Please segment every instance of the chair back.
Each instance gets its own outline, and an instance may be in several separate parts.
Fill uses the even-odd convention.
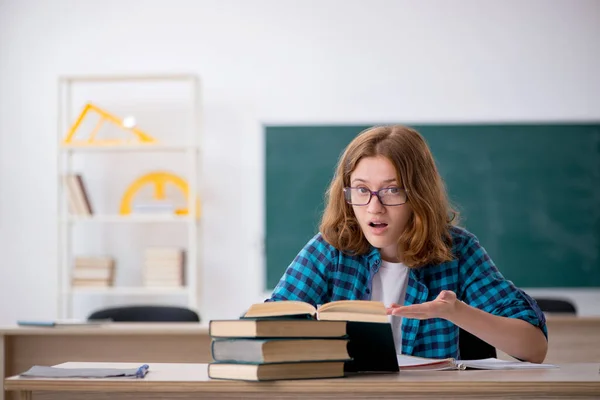
[[[544,313],[550,313],[573,314],[577,314],[577,309],[575,305],[571,301],[562,299],[554,298],[534,298],[540,308]]]
[[[465,360],[471,360],[491,358],[497,358],[496,348],[467,331],[459,328],[459,345],[460,359]]]
[[[98,320],[109,319],[115,322],[200,322],[200,316],[194,311],[183,307],[167,306],[147,306],[127,306],[108,308],[95,311],[88,318],[88,320]]]

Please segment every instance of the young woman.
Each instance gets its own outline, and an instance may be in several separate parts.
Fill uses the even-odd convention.
[[[398,353],[434,358],[460,357],[458,344],[459,326],[507,354],[522,360],[539,363],[544,360],[547,350],[547,333],[544,315],[532,298],[503,277],[474,235],[456,225],[456,214],[449,205],[444,186],[426,142],[417,131],[403,126],[372,127],[359,134],[347,147],[338,163],[335,175],[327,192],[327,202],[319,232],[304,247],[289,266],[268,301],[299,300],[318,305],[337,300],[354,299],[382,301],[388,308]]]

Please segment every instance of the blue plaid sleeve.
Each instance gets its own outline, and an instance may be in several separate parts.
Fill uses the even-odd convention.
[[[327,295],[328,291],[328,271],[332,271],[332,264],[335,259],[335,249],[321,238],[320,234],[316,234],[304,247],[293,260],[276,286],[271,296],[272,297],[266,301],[291,300],[303,301],[311,304],[315,307],[328,301]]]
[[[481,309],[492,314],[505,317],[522,319],[540,328],[548,338],[545,316],[535,301],[523,291],[518,288],[510,281],[505,279],[474,235],[468,239],[460,251],[460,275],[462,287],[458,295],[459,299],[474,307]]]

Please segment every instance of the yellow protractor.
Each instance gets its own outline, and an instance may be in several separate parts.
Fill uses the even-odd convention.
[[[187,183],[184,179],[177,175],[169,172],[161,171],[155,171],[144,175],[134,181],[127,189],[121,201],[120,210],[120,215],[127,215],[131,213],[133,201],[137,193],[143,188],[148,185],[153,186],[153,197],[157,200],[166,200],[166,184],[172,184],[184,194],[186,201],[189,201],[189,188]],[[188,215],[189,211],[187,207],[174,210],[176,215]],[[197,212],[195,217],[199,218],[201,213],[200,200],[197,198],[196,206]]]

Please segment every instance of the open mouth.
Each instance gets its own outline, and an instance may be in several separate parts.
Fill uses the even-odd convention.
[[[387,227],[387,225],[386,223],[382,223],[370,222],[369,225],[370,227],[377,228],[382,228]]]

